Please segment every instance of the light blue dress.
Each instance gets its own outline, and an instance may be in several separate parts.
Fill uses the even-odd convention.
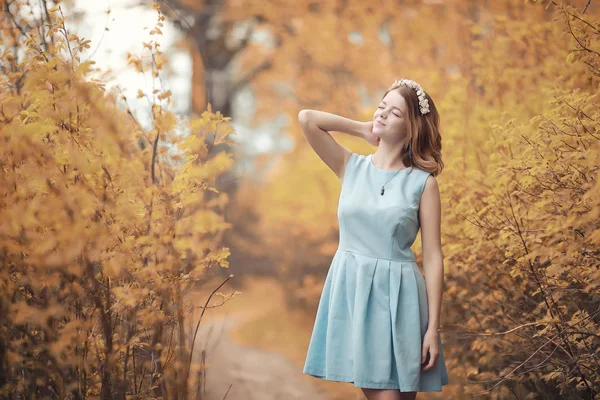
[[[402,170],[398,173],[377,168],[372,161],[372,154],[365,156],[353,152],[347,163],[342,183],[337,213],[339,225],[339,245],[326,276],[307,353],[303,373],[331,381],[351,382],[358,388],[397,389],[403,392],[441,391],[449,382],[439,333],[440,354],[435,367],[427,371],[421,371],[421,359],[422,341],[428,325],[428,302],[425,280],[416,263],[415,256],[410,247],[414,242],[419,229],[418,209],[425,182],[430,173],[415,167]],[[384,196],[380,194],[381,186],[392,177],[385,187]]]

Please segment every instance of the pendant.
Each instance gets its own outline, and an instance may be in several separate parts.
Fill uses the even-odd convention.
[[[381,187],[381,192],[380,192],[383,197],[384,194],[384,189],[385,191],[384,186]]]

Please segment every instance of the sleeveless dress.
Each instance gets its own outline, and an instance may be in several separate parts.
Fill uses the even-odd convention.
[[[403,392],[442,391],[442,386],[449,384],[440,335],[438,332],[440,353],[435,367],[427,371],[421,371],[422,342],[428,326],[428,302],[425,280],[416,263],[415,256],[410,247],[414,242],[419,229],[418,209],[425,182],[430,173],[415,167],[397,171],[379,169],[372,163],[372,154],[365,156],[352,152],[345,168],[337,211],[339,226],[339,244],[325,279],[307,352],[303,373],[325,380],[353,383],[356,388],[397,389]],[[382,197],[380,187],[391,178]]]

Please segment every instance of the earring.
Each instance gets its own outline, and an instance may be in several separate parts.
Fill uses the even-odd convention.
[[[409,145],[409,149],[408,151],[409,157],[412,161],[412,146],[410,142]]]

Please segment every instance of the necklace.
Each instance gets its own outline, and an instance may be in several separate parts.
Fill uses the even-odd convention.
[[[385,185],[391,180],[401,171],[407,168],[401,168],[389,179],[382,185],[380,193],[382,197],[383,196],[385,192]],[[375,164],[372,161],[372,155],[371,157],[371,161],[373,165]]]

